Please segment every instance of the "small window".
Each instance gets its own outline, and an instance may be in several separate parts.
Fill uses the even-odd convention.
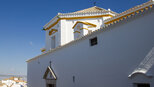
[[[90,39],[90,46],[98,45],[97,44],[97,37],[93,37],[95,38]]]
[[[55,85],[53,84],[48,84],[47,87],[55,87]]]
[[[133,84],[136,86],[133,87],[150,87],[150,84],[146,83],[137,83]]]

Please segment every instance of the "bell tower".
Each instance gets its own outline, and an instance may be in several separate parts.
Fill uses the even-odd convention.
[[[118,14],[114,12],[113,11],[104,9],[96,6],[92,6],[94,7],[89,8],[74,12],[70,13],[59,13],[52,19],[43,27],[43,31],[44,29],[46,33],[46,41],[45,48],[41,51],[46,52],[50,50],[54,49],[59,46],[61,46],[70,42],[85,35],[86,35],[91,32],[101,28],[104,24],[104,20],[105,20],[114,16]]]

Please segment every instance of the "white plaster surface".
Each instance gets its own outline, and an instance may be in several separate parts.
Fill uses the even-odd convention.
[[[29,87],[46,87],[46,84],[44,79],[43,78],[46,69],[49,65],[49,61],[52,61],[52,67],[57,76],[57,83],[56,87],[133,87],[133,83],[150,83],[151,87],[154,87],[154,77],[150,78],[144,76],[139,74],[132,78],[128,78],[128,76],[140,63],[145,57],[148,53],[154,46],[154,10],[150,13],[146,13],[139,17],[135,17],[129,20],[122,21],[122,23],[117,24],[114,26],[110,26],[107,31],[101,31],[91,35],[90,36],[78,41],[77,42],[62,48],[52,53],[50,53],[30,62],[29,61],[27,65],[28,69],[28,83]],[[62,28],[61,31],[65,33],[65,34],[61,36],[63,43],[60,44],[63,44],[70,40],[73,40],[73,38],[66,40],[69,36],[66,35],[66,31],[62,31],[64,30],[62,29],[67,27],[62,23],[66,20],[61,21],[61,23]],[[94,46],[90,46],[89,41],[90,38],[96,37],[96,35],[98,40],[98,44]],[[152,67],[151,71],[150,71],[153,76],[154,74],[154,68]],[[70,21],[65,25],[72,26]],[[73,84],[73,76],[75,76],[75,81]],[[70,26],[66,28],[72,30]]]

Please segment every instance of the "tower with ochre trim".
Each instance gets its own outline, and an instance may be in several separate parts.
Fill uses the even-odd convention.
[[[41,51],[46,51],[51,50],[59,46],[61,46],[70,42],[71,41],[81,37],[95,30],[101,28],[99,27],[103,27],[104,23],[103,21],[116,15],[117,13],[114,12],[109,9],[108,10],[98,7],[95,6],[87,9],[86,9],[70,13],[60,13],[47,23],[43,28],[46,32],[46,43],[45,48]]]

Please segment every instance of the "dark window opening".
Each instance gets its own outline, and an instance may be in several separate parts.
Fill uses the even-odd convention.
[[[90,45],[92,46],[97,45],[97,37],[93,37],[95,38],[90,39]]]
[[[55,87],[54,84],[48,84],[48,87]]]
[[[150,84],[146,83],[139,83],[135,84],[136,86],[134,87],[150,87]]]

